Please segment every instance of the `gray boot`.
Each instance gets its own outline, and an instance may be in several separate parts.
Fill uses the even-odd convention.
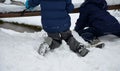
[[[44,40],[44,42],[40,44],[38,51],[39,54],[43,56],[50,50],[49,45],[51,44],[52,40],[53,39],[49,37],[45,37]]]
[[[101,48],[102,48],[106,45],[97,38],[92,39],[94,40],[89,40],[88,44],[89,43],[92,47]]]
[[[6,1],[4,0],[0,0],[0,3],[4,3]]]
[[[79,42],[72,36],[71,31],[69,31],[61,33],[62,38],[65,40],[70,47],[71,50],[77,53],[81,56],[84,57],[89,51],[89,50],[85,48],[87,47],[83,44]]]
[[[70,37],[68,41],[67,42],[70,47],[70,49],[77,53],[78,54],[83,57],[88,54],[89,50],[85,48],[87,47],[83,44],[77,41],[74,37]]]
[[[59,40],[58,39],[56,35],[55,34],[53,35],[50,34],[49,36],[51,37],[46,37],[44,38],[44,42],[40,44],[40,46],[38,50],[38,52],[39,54],[44,56],[49,50],[59,47],[61,43],[57,41]],[[54,36],[54,38],[50,38],[53,37]],[[56,41],[56,39],[57,39],[57,40]]]

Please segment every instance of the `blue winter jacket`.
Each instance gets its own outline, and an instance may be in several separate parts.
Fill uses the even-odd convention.
[[[51,33],[58,33],[69,30],[71,24],[70,19],[70,17],[68,13],[72,11],[74,8],[73,3],[72,5],[71,0],[29,0],[29,5],[32,7],[34,7],[40,4],[41,8],[42,23],[43,28],[46,32]]]
[[[111,33],[115,33],[120,32],[120,25],[118,21],[111,15],[107,12],[107,4],[105,0],[85,0],[85,1],[81,6],[79,9],[80,13],[80,15],[76,23],[75,29],[77,32],[84,29],[86,27],[93,27],[103,33],[107,34]]]

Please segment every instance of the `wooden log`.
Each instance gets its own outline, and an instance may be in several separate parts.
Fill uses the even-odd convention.
[[[120,5],[110,5],[112,6],[108,6],[108,10],[119,9],[120,9]]]
[[[4,13],[0,13],[0,18],[14,17],[18,17],[29,16],[37,16],[41,15],[41,12],[39,11],[25,11],[23,15],[23,12],[14,12]],[[116,9],[120,9],[120,5],[110,5],[112,6],[108,6],[108,10]],[[77,9],[74,9],[72,13],[78,13],[79,12],[79,8],[75,8]]]
[[[0,18],[15,17],[19,17],[28,16],[36,16],[40,15],[40,11],[36,11],[30,12],[32,11],[28,11],[23,14],[25,15],[22,15],[22,12],[14,12],[4,13],[0,13]]]

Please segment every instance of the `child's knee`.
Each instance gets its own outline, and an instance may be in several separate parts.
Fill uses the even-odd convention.
[[[48,38],[49,36],[52,40],[49,46],[51,48],[49,49],[54,49],[59,47],[62,43],[62,41],[61,37],[59,33],[48,33]]]
[[[67,42],[70,37],[73,37],[71,31],[69,30],[65,32],[62,32],[61,34],[61,38],[65,40]]]

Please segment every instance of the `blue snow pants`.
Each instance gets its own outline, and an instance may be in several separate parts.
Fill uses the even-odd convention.
[[[95,39],[93,38],[97,38],[101,36],[108,35],[108,34],[103,31],[103,32],[100,31],[93,27],[91,27],[81,30],[79,30],[78,33],[85,41],[90,42],[88,41]],[[120,31],[117,33],[110,33],[117,36],[118,37],[120,37]]]

